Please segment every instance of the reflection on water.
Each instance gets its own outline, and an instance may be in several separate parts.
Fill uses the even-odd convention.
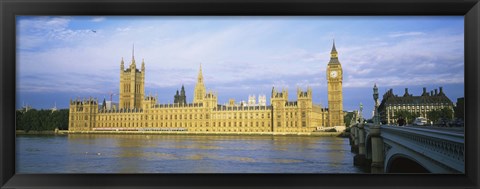
[[[270,136],[208,136],[174,135],[111,135],[89,134],[71,134],[67,136],[39,136],[17,135],[17,163],[16,167],[18,173],[361,173],[362,171],[353,166],[353,155],[348,144],[348,139],[333,137]]]

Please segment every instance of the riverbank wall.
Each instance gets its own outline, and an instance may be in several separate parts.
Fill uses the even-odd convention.
[[[68,130],[63,130],[47,131],[29,131],[27,132],[23,130],[16,130],[16,134],[19,135],[46,135],[63,134],[68,134]]]
[[[279,132],[201,132],[179,131],[70,131],[66,130],[46,131],[32,131],[26,132],[18,129],[15,133],[20,135],[22,134],[29,135],[27,134],[38,135],[43,135],[41,134],[49,135],[58,134],[62,135],[67,134],[116,134],[139,135],[147,135],[151,134],[160,135],[253,135],[274,136],[311,136],[315,137],[322,136],[332,136],[336,137],[346,135],[342,132],[321,132],[301,133]]]

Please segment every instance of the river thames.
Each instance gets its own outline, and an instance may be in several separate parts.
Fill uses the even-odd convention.
[[[204,136],[180,135],[113,135],[91,134],[71,134],[67,135],[16,135],[16,173],[365,173],[361,169],[353,166],[353,158],[354,154],[350,152],[350,146],[347,138],[331,137],[285,136],[218,136],[214,135]]]

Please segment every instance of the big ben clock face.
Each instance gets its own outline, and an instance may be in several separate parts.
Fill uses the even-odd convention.
[[[338,72],[336,71],[331,71],[330,73],[330,77],[335,78],[338,76]]]

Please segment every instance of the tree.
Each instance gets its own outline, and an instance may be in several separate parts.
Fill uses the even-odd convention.
[[[435,122],[442,121],[448,121],[452,119],[453,114],[453,110],[449,108],[445,107],[441,109],[432,110],[428,112],[427,113],[427,114],[429,120]]]
[[[346,126],[350,126],[351,122],[351,121],[353,118],[355,113],[353,112],[347,112],[345,116],[344,117],[344,122]]]
[[[399,110],[395,112],[395,116],[394,117],[395,119],[399,119],[401,118],[405,119],[406,123],[413,123],[413,122],[417,116],[418,118],[419,116],[419,114],[417,113],[413,113],[406,110]]]
[[[23,127],[24,123],[23,125],[23,118],[24,114],[23,116],[24,113],[21,111],[17,110],[16,113],[16,130],[24,130]]]
[[[63,130],[68,130],[68,121],[69,109],[62,109],[57,111],[45,110],[40,110],[32,109],[26,112],[18,111],[16,113],[16,130],[23,130],[27,132],[31,130],[36,131],[53,130],[57,128]]]

